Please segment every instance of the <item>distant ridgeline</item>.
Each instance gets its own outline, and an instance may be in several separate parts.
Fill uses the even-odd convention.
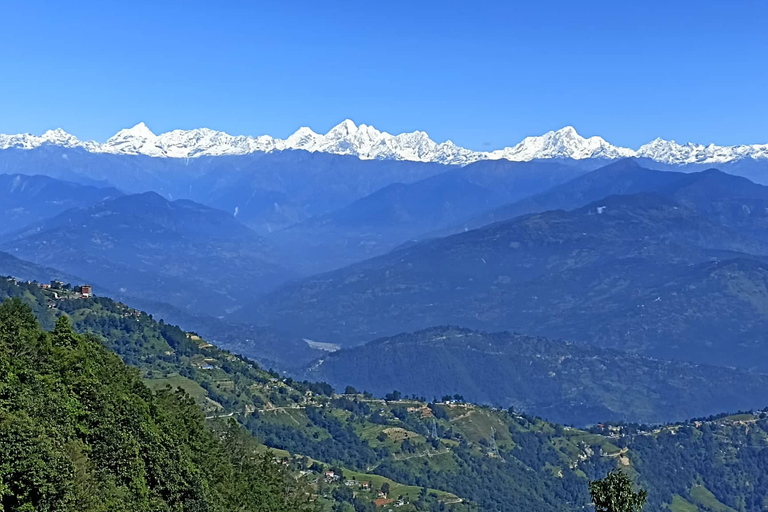
[[[53,334],[42,334],[28,310],[17,301],[0,306],[0,455],[0,494],[4,510],[21,510],[24,504],[47,510],[249,510],[249,503],[275,503],[256,510],[309,510],[308,491],[325,510],[371,511],[386,503],[403,511],[444,510],[575,512],[589,506],[587,482],[616,467],[625,468],[650,495],[646,511],[765,511],[768,489],[768,410],[656,427],[604,423],[585,430],[553,424],[518,412],[474,405],[455,400],[429,403],[391,391],[385,401],[349,388],[340,396],[325,384],[300,383],[263,370],[247,360],[212,346],[197,336],[106,298],[51,299],[52,293],[38,285],[0,280],[0,298],[19,297]],[[202,414],[192,401],[164,386],[181,386],[209,415],[237,419],[259,440],[285,459],[285,466],[264,458],[242,458],[243,449],[256,449],[231,425],[214,437],[202,425]],[[97,339],[137,368],[153,395],[137,376],[97,343]],[[77,331],[94,333],[89,336],[74,335],[60,318],[65,312]],[[308,486],[283,476],[283,466],[295,476],[305,475]]]
[[[607,421],[666,423],[728,410],[761,408],[768,405],[768,375],[737,369],[644,357],[582,344],[506,332],[489,333],[448,326],[441,326],[381,339],[326,355],[309,365],[305,375],[313,380],[324,380],[340,390],[348,384],[381,395],[395,389],[432,398],[457,393],[473,402],[514,408],[556,422],[581,426]]]

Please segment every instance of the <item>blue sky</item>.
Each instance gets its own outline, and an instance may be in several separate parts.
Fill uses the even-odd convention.
[[[768,142],[768,1],[754,0],[724,2],[697,0],[624,2],[406,1],[338,1],[327,2],[269,1],[5,2],[0,17],[0,133],[39,132],[58,126],[82,138],[103,141],[119,129],[144,120],[156,133],[176,128],[208,127],[238,134],[286,136],[304,124],[322,133],[346,117],[395,133],[423,128],[437,141],[449,139],[472,150],[501,147],[564,125],[574,125],[582,135],[601,135],[614,144],[635,147],[657,136],[683,141],[725,144]]]

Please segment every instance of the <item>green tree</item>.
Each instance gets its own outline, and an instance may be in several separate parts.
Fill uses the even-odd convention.
[[[589,490],[596,512],[641,512],[647,500],[647,492],[642,489],[636,492],[633,489],[631,479],[622,471],[615,469],[608,473],[605,478],[589,482]]]
[[[60,347],[73,347],[76,343],[77,339],[73,330],[68,315],[61,315],[56,321],[54,329],[52,333],[54,345]]]

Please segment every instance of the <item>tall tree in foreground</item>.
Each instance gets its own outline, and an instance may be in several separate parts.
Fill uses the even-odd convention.
[[[610,472],[605,478],[590,482],[589,489],[596,512],[641,512],[647,500],[647,492],[642,489],[636,492],[633,489],[631,480],[627,474],[617,469]]]

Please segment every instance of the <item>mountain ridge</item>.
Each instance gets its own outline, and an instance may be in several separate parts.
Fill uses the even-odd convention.
[[[381,396],[395,388],[407,395],[437,397],[459,393],[468,401],[518,410],[556,422],[583,425],[604,421],[659,423],[704,416],[729,408],[747,409],[763,405],[763,391],[768,384],[768,375],[730,368],[638,356],[611,349],[603,349],[585,344],[507,332],[490,333],[452,326],[439,326],[374,340],[363,345],[344,349],[325,355],[308,365],[304,375],[312,380],[326,382],[337,389],[350,385]]]
[[[662,164],[672,165],[729,163],[746,159],[759,160],[768,159],[768,144],[725,146],[688,143],[680,144],[675,141],[657,138],[635,150],[613,145],[598,136],[582,137],[571,125],[539,136],[529,136],[514,145],[491,151],[476,151],[458,146],[450,140],[440,143],[433,141],[426,132],[418,131],[394,135],[365,124],[358,125],[347,118],[324,134],[320,134],[308,127],[302,127],[285,139],[264,135],[256,136],[234,135],[206,128],[174,130],[157,135],[142,122],[130,128],[122,129],[102,144],[95,141],[83,141],[61,129],[49,130],[39,136],[30,134],[0,135],[0,149],[32,149],[45,145],[53,145],[69,148],[81,148],[89,152],[138,155],[183,159],[205,156],[241,155],[259,152],[298,150],[355,156],[364,160],[375,159],[441,163],[448,165],[464,165],[483,160],[530,161],[540,159],[600,159],[613,160],[629,157],[646,158]]]
[[[658,193],[675,197],[683,202],[690,202],[695,209],[711,210],[721,201],[746,198],[751,204],[744,207],[755,207],[753,200],[768,201],[768,189],[742,176],[733,175],[713,168],[691,173],[656,170],[643,167],[636,159],[624,159],[576,177],[569,181],[554,186],[538,194],[529,194],[521,199],[481,213],[447,229],[429,234],[435,237],[482,227],[491,223],[505,221],[523,215],[553,210],[572,210],[613,195],[631,195],[639,193]]]
[[[249,297],[288,277],[289,271],[270,258],[262,238],[225,212],[187,200],[168,201],[154,191],[139,194],[125,195],[83,208],[74,208],[4,236],[0,243],[11,255],[39,265],[56,268],[73,275],[78,275],[122,293],[193,310],[215,312],[214,316],[237,303],[236,297]]]
[[[58,179],[43,175],[30,175],[15,173],[13,174],[0,174],[0,215],[4,221],[0,228],[0,235],[12,232],[27,225],[44,220],[71,208],[89,206],[107,199],[123,196],[121,191],[112,187],[96,187]]]
[[[740,208],[746,204],[763,205],[764,187],[755,188],[750,196],[714,203],[711,211],[698,211],[697,204],[710,205],[707,194],[689,185],[678,189],[686,193],[666,196],[646,193],[607,197],[570,212],[558,210],[528,215],[451,236],[422,241],[348,267],[284,285],[256,302],[254,310],[261,322],[295,330],[301,336],[322,341],[352,344],[394,334],[392,326],[408,331],[449,323],[480,330],[509,330],[590,343],[668,359],[690,359],[695,351],[698,362],[753,367],[757,360],[748,354],[761,350],[760,333],[768,327],[763,289],[768,275],[764,263],[768,250],[762,227],[765,222],[764,208]],[[703,174],[698,181],[727,177],[716,174]],[[659,328],[647,329],[649,319]]]

